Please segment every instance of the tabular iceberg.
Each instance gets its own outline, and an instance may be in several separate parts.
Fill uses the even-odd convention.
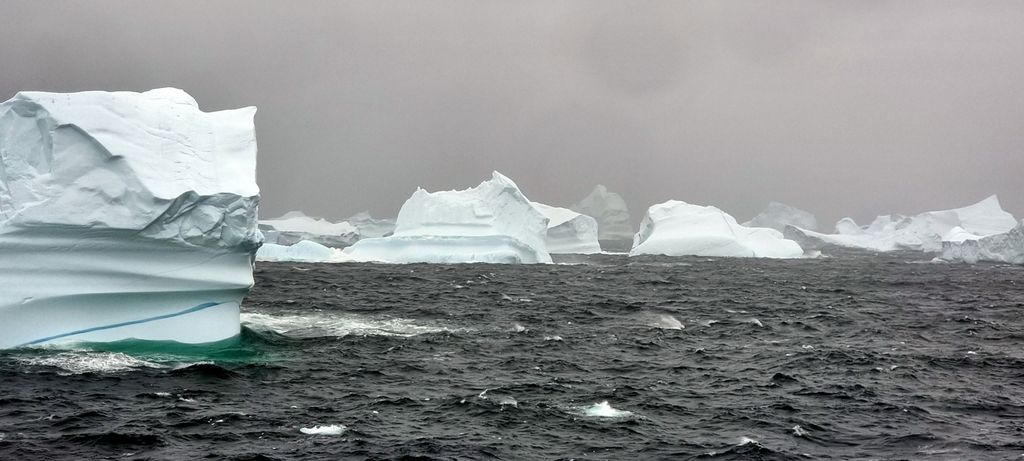
[[[860,227],[850,218],[844,218],[836,224],[837,234],[823,234],[789,225],[784,232],[786,237],[795,240],[806,249],[818,250],[833,246],[883,252],[902,250],[937,252],[943,249],[943,239],[953,239],[958,241],[975,239],[1007,232],[1017,224],[1016,218],[1002,209],[997,197],[993,195],[973,205],[950,210],[925,212],[914,216],[888,215],[879,216],[869,226]]]
[[[549,219],[545,240],[548,253],[553,254],[592,254],[601,252],[598,236],[598,224],[594,218],[564,208],[554,207],[536,202],[531,202],[535,208]]]
[[[387,237],[364,239],[345,249],[345,254],[355,260],[400,263],[426,262],[431,263],[464,263],[477,262],[500,263],[551,263],[545,244],[548,219],[533,207],[513,181],[495,171],[490,179],[473,188],[459,191],[428,192],[420,188],[407,200],[400,210],[393,235]]]
[[[261,231],[263,232],[267,243],[282,245],[286,246],[295,244],[301,241],[312,241],[331,248],[343,248],[351,245],[360,239],[360,234],[357,228],[348,222],[333,223],[324,219],[310,217],[299,211],[292,211],[278,218],[259,221]]]
[[[199,343],[228,339],[239,333],[239,303],[252,285],[252,258],[261,241],[257,228],[258,187],[255,182],[256,148],[252,108],[204,113],[183,90],[160,89],[143,93],[121,92],[87,92],[67,94],[22,92],[0,106],[0,255],[0,347],[76,341],[111,341],[131,338]]]
[[[817,221],[814,215],[801,209],[777,202],[773,201],[769,203],[768,207],[748,222],[743,223],[743,226],[769,228],[782,232],[787,225],[792,225],[806,230],[817,231]]]
[[[974,263],[981,261],[1002,262],[1014,264],[1024,264],[1024,220],[1011,230],[1005,233],[991,235],[979,238],[972,238],[950,239],[943,242],[941,259],[949,261],[956,261]]]
[[[633,228],[626,203],[619,194],[608,191],[604,185],[597,185],[589,195],[576,205],[572,207],[573,211],[595,218],[598,223],[599,239],[611,241],[631,240],[633,236]]]
[[[695,205],[673,200],[650,207],[641,225],[640,231],[636,234],[630,256],[643,255],[747,257],[784,258],[798,258],[804,255],[803,249],[795,242],[784,239],[782,233],[770,228],[750,228],[739,225],[733,217],[716,207]]]
[[[264,243],[256,253],[256,261],[283,262],[315,262],[319,263],[346,262],[350,260],[339,249],[331,248],[315,242],[304,240],[291,245],[282,245],[270,243]]]
[[[364,211],[356,214],[344,220],[357,228],[359,233],[359,238],[372,238],[388,236],[394,232],[395,226],[395,219],[375,218],[371,216],[369,212]]]

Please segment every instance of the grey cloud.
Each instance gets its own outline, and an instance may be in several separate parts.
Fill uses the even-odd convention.
[[[1013,213],[1024,216],[1024,84],[1024,5],[1019,2],[909,1],[676,2],[549,1],[171,2],[109,1],[6,2],[0,8],[0,94],[9,97],[19,90],[146,89],[173,85],[191,92],[207,110],[258,105],[259,177],[266,216],[297,208],[336,219],[364,209],[392,216],[413,188],[446,189],[473,186],[495,168],[514,178],[533,200],[570,205],[600,182],[621,193],[638,212],[652,203],[672,198],[720,206],[744,220],[773,199],[814,211],[826,225],[847,214],[863,221],[879,213],[920,211],[962,205],[996,192]]]

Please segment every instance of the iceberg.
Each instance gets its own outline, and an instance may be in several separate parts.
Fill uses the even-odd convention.
[[[1017,226],[1005,233],[991,235],[979,238],[950,239],[943,242],[941,259],[954,262],[976,263],[982,261],[997,262],[1024,265],[1024,221],[1021,221]],[[964,237],[962,233],[958,237]]]
[[[337,248],[343,248],[351,245],[360,239],[360,232],[356,227],[347,222],[333,223],[324,219],[310,217],[299,211],[292,211],[278,218],[259,221],[260,229],[264,234],[266,242],[286,246],[295,244],[301,241],[312,241],[328,247]]]
[[[782,258],[802,258],[805,251],[795,242],[784,239],[782,233],[770,228],[749,228],[738,224],[732,216],[713,206],[692,205],[685,202],[674,200],[651,206],[641,224],[640,231],[636,234],[630,256],[642,255],[747,257]]]
[[[344,255],[341,250],[325,246],[317,242],[304,240],[291,245],[282,245],[270,243],[263,244],[256,253],[256,261],[279,262],[312,262],[320,263],[343,262],[350,261]]]
[[[850,218],[844,218],[836,224],[836,234],[824,234],[793,226],[787,226],[784,232],[786,237],[796,241],[806,249],[820,250],[830,247],[840,247],[882,252],[904,250],[930,252],[943,251],[943,240],[950,239],[958,241],[979,239],[986,236],[1006,233],[1018,223],[1013,215],[1003,210],[997,197],[993,195],[975,204],[957,209],[925,212],[914,216],[890,215],[879,216],[868,226],[859,226]]]
[[[425,262],[430,263],[551,263],[545,242],[549,220],[532,205],[512,180],[495,171],[490,179],[474,188],[456,191],[428,192],[420,188],[404,203],[398,215],[393,236],[363,239],[344,250],[345,255],[355,260],[395,263]]]
[[[572,207],[573,211],[595,218],[598,223],[598,236],[599,240],[616,241],[629,240],[633,239],[633,228],[626,203],[619,194],[608,191],[604,185],[597,185],[589,195],[576,205]]]
[[[768,207],[752,219],[744,223],[743,226],[769,228],[782,232],[787,225],[792,225],[806,230],[817,231],[817,221],[814,215],[801,209],[777,202],[772,201],[768,205]]]
[[[547,249],[550,254],[592,254],[601,252],[598,236],[598,224],[594,218],[580,214],[565,208],[555,207],[532,201],[533,206],[549,219],[545,240]]]
[[[98,342],[130,339],[205,343],[234,337],[240,333],[239,305],[253,284],[252,259],[262,240],[257,228],[258,188],[255,181],[256,145],[253,122],[255,107],[204,113],[192,97],[180,90],[167,88],[140,93],[95,91],[66,94],[23,91],[0,105],[0,255],[0,348],[83,341]]]
[[[364,211],[356,214],[344,220],[357,228],[360,238],[371,238],[382,237],[390,235],[394,232],[395,226],[395,219],[375,218],[371,216],[369,212]]]

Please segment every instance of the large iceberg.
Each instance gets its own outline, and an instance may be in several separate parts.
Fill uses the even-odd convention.
[[[344,220],[357,228],[360,238],[371,238],[382,237],[390,235],[394,232],[395,226],[395,220],[386,218],[375,218],[371,216],[369,212],[365,211],[356,214]]]
[[[431,263],[465,263],[476,262],[499,263],[548,263],[552,261],[545,244],[548,219],[532,205],[511,179],[495,171],[490,179],[473,188],[459,191],[428,192],[420,188],[405,202],[399,213],[393,235],[387,237],[364,239],[345,249],[345,254],[355,260],[400,263],[426,262]]]
[[[604,185],[597,185],[589,195],[576,205],[572,207],[573,211],[595,218],[598,222],[599,236],[600,240],[614,241],[631,240],[634,235],[627,204],[619,194],[608,191]]]
[[[598,237],[598,225],[595,219],[589,216],[581,214],[565,208],[555,207],[532,201],[533,206],[549,219],[545,240],[547,249],[550,254],[587,254],[600,253],[601,249]]]
[[[943,242],[941,259],[949,261],[955,261],[971,263],[982,261],[1001,262],[1015,264],[1024,264],[1024,220],[1015,227],[1006,233],[991,235],[979,238],[969,238],[960,233],[958,238],[949,238]]]
[[[328,247],[337,248],[343,248],[351,245],[360,239],[360,232],[356,227],[347,222],[334,223],[321,218],[310,217],[299,211],[293,211],[275,219],[259,220],[261,230],[264,234],[266,242],[286,246],[295,244],[301,241],[312,241]]]
[[[806,249],[820,250],[832,246],[860,249],[879,252],[906,250],[930,252],[942,251],[944,239],[952,239],[956,241],[971,240],[1007,232],[1018,223],[1013,215],[1003,210],[997,197],[993,195],[975,204],[957,209],[925,212],[914,216],[888,215],[879,216],[868,226],[859,226],[850,218],[844,218],[836,224],[836,234],[824,234],[789,225],[784,232],[787,238],[793,239]]]
[[[640,231],[636,234],[630,256],[643,255],[747,257],[782,258],[798,258],[804,255],[803,249],[795,242],[784,239],[782,233],[770,228],[749,228],[738,224],[734,218],[716,207],[695,205],[673,200],[651,206],[641,224]]]
[[[806,230],[817,231],[817,221],[814,215],[801,209],[777,202],[772,201],[768,205],[768,207],[752,219],[744,223],[743,226],[750,227],[759,227],[775,229],[782,232],[787,225],[792,225]]]
[[[252,258],[261,241],[257,226],[258,187],[255,182],[256,150],[252,108],[203,113],[193,98],[179,89],[162,89],[145,92],[85,92],[69,94],[22,92],[0,106],[0,255],[0,347],[81,341],[111,341],[131,338],[198,343],[222,340],[239,334],[239,304],[252,285]]]

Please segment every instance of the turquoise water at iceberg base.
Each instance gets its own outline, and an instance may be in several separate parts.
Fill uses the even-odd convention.
[[[1024,391],[1021,384],[1024,332],[1024,267],[936,264],[916,255],[860,256],[788,261],[711,258],[634,258],[602,255],[574,259],[571,265],[415,265],[258,263],[255,289],[244,302],[240,337],[200,346],[138,341],[0,350],[0,459],[572,459],[1009,459],[1024,455]]]

